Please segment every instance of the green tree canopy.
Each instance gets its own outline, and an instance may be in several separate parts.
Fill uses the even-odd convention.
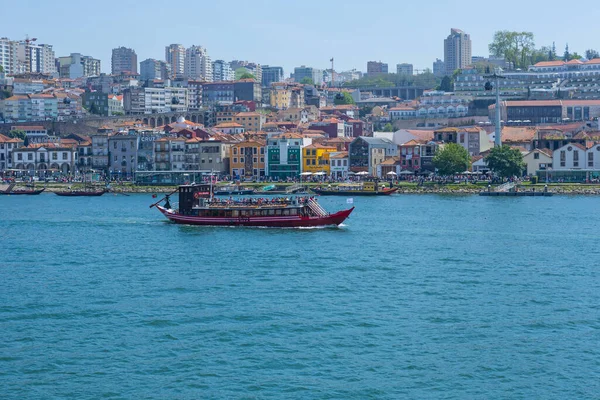
[[[485,160],[490,170],[497,174],[498,176],[503,177],[520,176],[525,167],[522,154],[518,149],[514,149],[507,145],[503,145],[501,146],[492,148]]]
[[[2,65],[0,65],[0,73],[3,73],[4,71],[4,69]]]
[[[12,130],[6,135],[10,138],[15,138],[23,140],[25,140],[26,136],[25,132],[23,130],[15,129],[16,130]]]
[[[535,49],[534,36],[532,32],[496,31],[493,40],[489,45],[489,50],[491,54],[497,57],[504,57],[507,61],[512,62],[515,68],[527,68],[530,64],[533,53]]]
[[[596,50],[592,49],[589,49],[585,51],[585,58],[589,60],[597,58],[600,58],[600,54]]]
[[[448,76],[444,76],[439,86],[438,85],[438,90],[440,90],[446,92],[453,92],[454,90],[454,85],[453,80],[452,78]]]
[[[341,92],[334,97],[334,104],[337,105],[355,104],[354,100],[349,92]]]
[[[447,175],[452,175],[463,172],[469,168],[470,158],[468,151],[463,147],[455,143],[448,143],[441,149],[437,151],[433,159],[433,164],[437,170],[438,174],[446,176]]]
[[[394,128],[392,124],[390,123],[388,123],[383,127],[382,131],[385,132],[394,132]]]
[[[300,82],[301,84],[310,85],[314,85],[312,78],[306,77],[304,77]]]
[[[243,79],[251,79],[255,80],[255,76],[252,74],[248,72],[244,72],[239,78],[240,80]]]

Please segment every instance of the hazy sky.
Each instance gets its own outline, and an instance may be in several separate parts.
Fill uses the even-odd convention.
[[[452,28],[459,28],[471,35],[474,55],[488,56],[487,47],[496,30],[533,31],[537,46],[556,44],[558,54],[562,54],[567,42],[571,50],[581,54],[588,48],[600,49],[600,8],[598,0],[579,0],[573,8],[556,0],[506,0],[499,2],[463,0],[459,1],[438,0],[420,1],[387,0],[371,1],[347,0],[251,0],[211,0],[180,1],[156,0],[133,1],[129,0],[92,2],[80,0],[0,0],[0,9],[4,13],[0,27],[0,36],[19,40],[27,34],[38,39],[38,43],[52,44],[58,57],[78,52],[101,59],[103,72],[110,72],[111,49],[120,46],[132,47],[137,53],[139,61],[149,58],[164,59],[164,47],[172,42],[188,46],[194,44],[206,47],[213,61],[239,59],[265,64],[283,66],[287,76],[297,66],[302,64],[320,68],[329,68],[329,58],[334,57],[336,70],[358,69],[364,71],[369,59],[389,63],[390,72],[395,72],[396,63],[408,62],[421,69],[431,66],[436,57],[443,59],[443,40]]]

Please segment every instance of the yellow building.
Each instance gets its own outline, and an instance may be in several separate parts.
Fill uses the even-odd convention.
[[[278,109],[286,109],[290,107],[291,95],[291,91],[286,83],[272,83],[270,90],[270,103],[271,107]]]
[[[230,151],[230,176],[237,178],[258,178],[265,175],[265,143],[259,140],[245,140],[245,141],[237,143],[231,146]]]
[[[324,172],[328,177],[330,174],[330,154],[337,152],[337,148],[330,146],[326,146],[318,144],[312,144],[303,148],[303,172],[313,172],[311,173]]]
[[[262,127],[265,122],[265,117],[263,114],[256,112],[241,112],[235,115],[235,122],[242,125],[246,131],[261,131]]]

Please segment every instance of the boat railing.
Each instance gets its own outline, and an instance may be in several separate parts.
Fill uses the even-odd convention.
[[[328,215],[328,214],[313,198],[309,199],[308,198],[307,205],[312,212],[316,215],[320,217],[324,217]]]

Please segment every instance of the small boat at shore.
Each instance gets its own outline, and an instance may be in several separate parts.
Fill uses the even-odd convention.
[[[292,227],[308,227],[335,226],[339,225],[347,219],[354,209],[354,207],[331,214],[324,210],[318,203],[316,199],[307,196],[303,197],[299,196],[275,198],[223,199],[215,199],[211,185],[205,184],[193,184],[191,185],[182,185],[176,190],[150,206],[150,208],[156,207],[163,215],[171,221],[180,224],[214,226]],[[176,209],[171,206],[170,196],[177,192],[179,196],[179,207]],[[164,206],[158,205],[165,200]]]
[[[41,189],[34,190],[36,189],[31,190],[27,189],[20,189],[0,192],[0,195],[38,195],[45,191],[45,188]]]
[[[78,190],[64,191],[60,191],[54,192],[56,195],[61,196],[79,197],[84,196],[90,196],[92,197],[97,196],[101,196],[108,191],[105,189],[101,190]]]
[[[39,189],[35,189],[35,185],[30,185],[31,189],[15,189],[16,184],[12,182],[5,190],[1,191],[0,190],[0,195],[38,195],[42,193],[45,189],[46,188]]]
[[[396,192],[399,188],[379,188],[376,182],[361,182],[363,183],[346,184],[342,184],[336,187],[332,187],[324,188],[320,187],[314,188],[310,190],[319,195],[351,196],[376,196],[389,195]]]

